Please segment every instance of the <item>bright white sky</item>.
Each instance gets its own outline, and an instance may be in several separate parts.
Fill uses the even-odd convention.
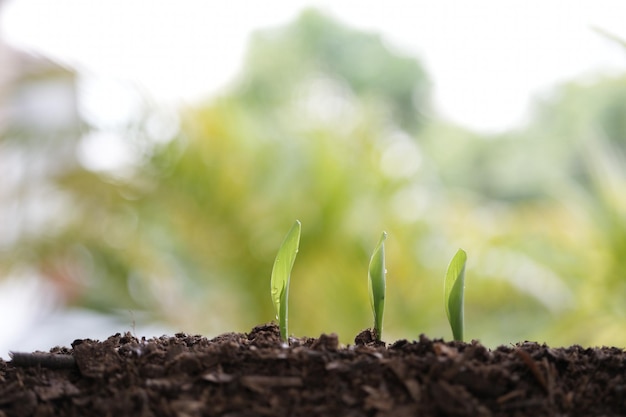
[[[193,0],[116,0],[100,1],[78,0],[9,0],[1,24],[5,36],[11,43],[44,53],[91,72],[100,80],[131,82],[138,85],[158,101],[189,102],[216,92],[232,79],[241,64],[249,35],[255,30],[289,23],[304,7],[314,6],[326,11],[349,25],[366,30],[380,32],[392,45],[421,59],[435,83],[435,99],[438,110],[449,118],[473,128],[484,130],[501,130],[523,121],[530,98],[547,92],[554,83],[577,77],[605,73],[623,72],[626,68],[626,51],[591,30],[593,25],[626,38],[626,0],[426,0],[346,1],[266,0],[262,2]]]

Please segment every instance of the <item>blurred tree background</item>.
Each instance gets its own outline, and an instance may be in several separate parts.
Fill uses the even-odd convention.
[[[494,345],[524,340],[545,341],[553,345],[626,343],[626,248],[626,76],[580,81],[557,87],[534,107],[534,117],[525,127],[496,135],[477,134],[440,118],[431,104],[431,83],[420,61],[399,51],[377,35],[353,30],[311,9],[287,27],[259,32],[251,41],[245,66],[226,92],[198,106],[180,109],[177,133],[166,141],[156,133],[160,116],[151,109],[122,132],[133,150],[133,163],[112,171],[97,171],[74,160],[81,140],[64,140],[64,154],[55,156],[58,168],[46,171],[46,195],[38,194],[40,209],[54,202],[59,207],[43,227],[22,232],[0,251],[0,271],[5,275],[31,269],[48,278],[66,304],[118,315],[134,310],[182,331],[211,335],[229,331],[246,331],[256,324],[274,319],[268,285],[273,259],[283,237],[295,219],[303,221],[302,242],[291,280],[290,329],[296,337],[335,332],[348,344],[359,331],[372,325],[366,285],[368,259],[381,232],[387,230],[387,304],[384,324],[386,341],[420,335],[451,338],[443,308],[443,278],[448,261],[460,246],[468,252],[466,291],[466,336]],[[5,131],[0,145],[24,150],[31,143]],[[34,178],[26,174],[12,197],[17,208],[25,204],[24,191]]]

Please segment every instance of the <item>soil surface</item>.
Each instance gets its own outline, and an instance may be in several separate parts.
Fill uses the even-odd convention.
[[[53,348],[50,353],[14,353],[10,362],[0,361],[0,416],[173,416],[182,417],[205,416],[243,417],[262,416],[328,416],[351,417],[374,416],[626,416],[626,355],[622,348],[552,348],[534,343],[522,343],[490,350],[477,342],[467,343],[447,342],[420,337],[418,341],[401,340],[389,345],[374,341],[369,329],[356,336],[355,345],[339,346],[336,335],[323,335],[318,338],[291,339],[289,346],[282,344],[276,324],[257,326],[248,334],[229,333],[212,339],[184,334],[147,340],[118,334],[102,342],[87,339],[74,341],[71,348]]]

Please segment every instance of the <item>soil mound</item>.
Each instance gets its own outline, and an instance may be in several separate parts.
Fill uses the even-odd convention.
[[[622,348],[555,348],[528,342],[489,350],[477,342],[465,343],[431,340],[422,335],[417,341],[401,340],[389,345],[374,340],[369,329],[356,336],[355,345],[340,347],[336,335],[322,335],[318,338],[291,339],[289,346],[281,342],[277,325],[268,324],[256,327],[248,334],[230,333],[211,339],[183,334],[173,336],[139,340],[129,334],[117,334],[101,342],[87,339],[74,341],[71,348],[54,348],[48,353],[13,353],[11,362],[0,361],[0,417],[51,416],[180,416],[222,416],[226,417],[279,416],[405,417],[410,416],[626,416],[626,356]]]

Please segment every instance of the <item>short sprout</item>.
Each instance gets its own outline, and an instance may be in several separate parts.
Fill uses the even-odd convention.
[[[370,260],[368,275],[368,286],[371,305],[374,317],[374,329],[376,340],[380,341],[382,336],[382,325],[385,300],[386,281],[385,274],[386,276],[384,242],[387,235],[383,232]]]
[[[271,277],[271,293],[272,299],[276,313],[276,317],[279,323],[281,337],[284,341],[288,341],[288,296],[291,270],[292,270],[299,247],[300,236],[301,232],[301,224],[297,219],[294,224],[284,239],[277,254],[273,267]]]
[[[452,330],[454,340],[463,341],[464,323],[464,290],[465,268],[467,257],[465,251],[459,249],[449,264],[446,274],[444,284],[444,300],[446,313]]]

